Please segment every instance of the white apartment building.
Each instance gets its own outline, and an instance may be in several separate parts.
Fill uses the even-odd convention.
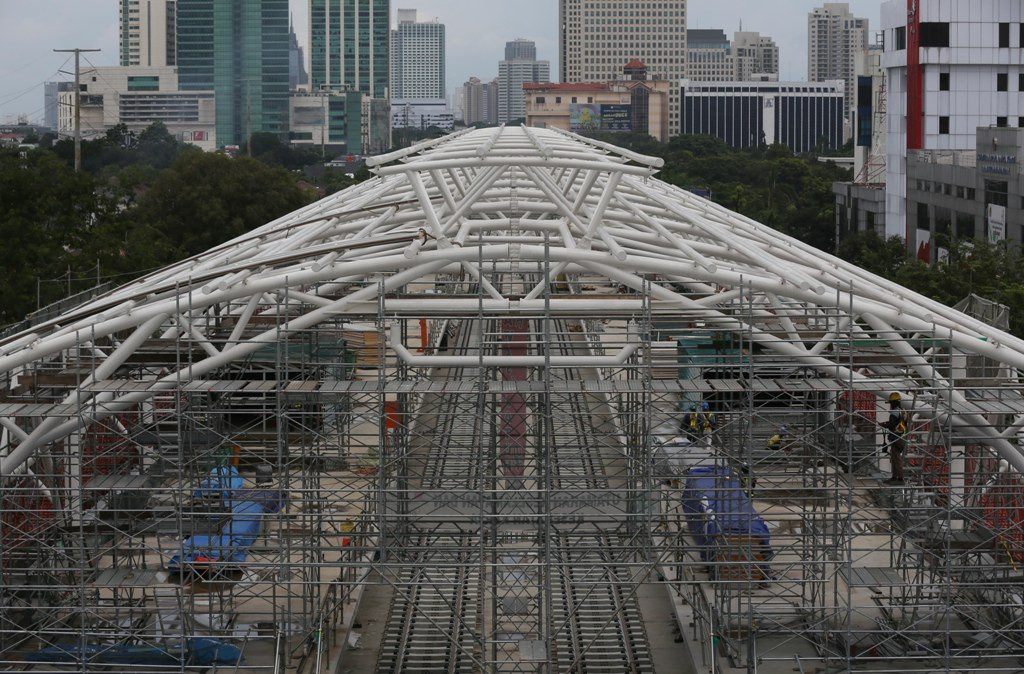
[[[812,82],[841,79],[845,82],[847,91],[854,91],[854,75],[858,54],[866,50],[869,44],[867,19],[855,17],[850,11],[848,3],[825,3],[823,7],[814,9],[808,16],[808,80]]]
[[[745,31],[739,31],[734,34],[732,45],[732,58],[733,72],[730,79],[737,81],[749,81],[761,76],[773,76],[778,79],[780,67],[780,50],[771,37],[764,36],[757,32]]]
[[[446,95],[445,80],[445,25],[436,21],[418,22],[415,9],[399,9],[397,29],[391,32],[391,99],[444,99]]]
[[[148,68],[140,67],[109,67],[84,69],[80,74],[81,94],[81,125],[83,138],[95,138],[104,135],[108,129],[119,124],[125,124],[131,131],[139,132],[155,122],[162,122],[176,138],[209,151],[217,149],[216,134],[215,97],[213,91],[179,91],[176,71],[172,68]],[[58,106],[58,132],[64,137],[74,132],[74,91],[60,91]]]
[[[993,126],[1024,126],[1024,8],[1019,0],[917,0],[909,14],[906,0],[890,0],[882,5],[881,16],[884,39],[882,65],[886,72],[888,126],[886,144],[886,236],[898,235],[910,241],[915,224],[907,210],[907,153],[922,150],[975,150],[977,128]],[[1018,158],[1012,157],[1015,172]]]
[[[127,66],[162,67],[176,65],[176,0],[119,0],[119,33],[120,65]]]

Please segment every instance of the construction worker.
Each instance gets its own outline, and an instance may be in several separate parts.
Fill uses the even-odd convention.
[[[778,431],[767,441],[766,449],[770,451],[775,451],[781,449],[786,449],[788,452],[788,447],[784,448],[783,444],[788,437],[788,427],[784,425],[779,427]]]
[[[910,422],[910,413],[902,409],[902,398],[899,392],[894,391],[889,394],[888,398],[890,409],[888,420],[882,426],[887,429],[886,440],[888,448],[892,470],[892,475],[886,484],[904,485],[903,456],[906,444],[905,438]]]
[[[700,416],[698,415],[696,405],[691,404],[686,414],[683,415],[680,427],[680,432],[686,436],[691,443],[695,442],[700,435]]]
[[[701,434],[704,440],[704,444],[709,447],[712,443],[712,437],[716,427],[716,418],[714,413],[710,411],[709,404],[706,400],[702,404],[702,409],[699,418],[699,425]]]

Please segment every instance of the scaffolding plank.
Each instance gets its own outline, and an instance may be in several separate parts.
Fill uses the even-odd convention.
[[[144,488],[149,478],[144,475],[128,475],[108,474],[94,477],[87,482],[84,481],[83,490],[96,491],[135,490]]]
[[[840,574],[848,585],[852,587],[899,587],[907,584],[906,580],[896,569],[887,567],[853,567],[841,569]]]
[[[245,387],[247,382],[236,380],[223,380],[214,382],[211,388],[212,391],[221,392],[231,392],[240,390]]]
[[[100,572],[91,585],[95,587],[120,587],[124,588],[133,587],[147,587],[163,582],[161,573],[154,570],[122,568],[110,568]]]

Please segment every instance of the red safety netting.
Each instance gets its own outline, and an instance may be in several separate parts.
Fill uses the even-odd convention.
[[[950,462],[948,449],[943,445],[929,444],[921,440],[930,437],[931,425],[930,419],[914,424],[907,438],[907,465],[916,468],[924,485],[932,488],[939,494],[945,497],[949,496],[950,474]]]
[[[859,433],[869,433],[876,428],[875,419],[877,410],[875,396],[869,391],[858,390],[853,392],[845,391],[839,394],[837,401],[837,422],[841,428],[852,424],[853,431]]]
[[[26,546],[54,524],[55,516],[54,504],[31,478],[21,478],[11,486],[5,486],[0,494],[0,546],[4,555]]]
[[[139,450],[129,437],[131,430],[138,424],[138,412],[130,411],[90,424],[84,431],[82,441],[81,476],[86,482],[94,475],[126,474],[130,469],[139,466]]]
[[[998,536],[1002,549],[1016,562],[1024,562],[1024,486],[1018,474],[1005,473],[995,475],[981,495],[980,500],[984,522]]]

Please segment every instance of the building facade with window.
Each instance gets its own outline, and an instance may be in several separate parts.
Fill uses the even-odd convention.
[[[680,87],[682,133],[718,136],[733,148],[744,148],[780,144],[787,145],[794,153],[804,153],[822,149],[838,149],[845,143],[844,118],[845,101],[843,81],[816,82],[699,82],[684,80]]]
[[[530,83],[541,83],[550,81],[550,63],[545,60],[537,60],[535,43],[528,40],[518,39],[506,43],[505,59],[498,63],[498,84],[497,119],[498,123],[508,123],[525,117],[524,85]]]
[[[912,220],[912,233],[908,243],[922,261],[929,263],[939,260],[954,241],[979,238],[993,242],[1012,241],[1021,244],[1024,221],[1024,177],[1020,170],[1020,160],[1024,147],[1024,128],[985,127],[976,129],[976,148],[969,150],[914,150],[908,156],[908,207]]]
[[[687,29],[688,67],[688,79],[702,81],[729,81],[735,79],[734,74],[735,68],[731,44],[724,31],[717,29]]]
[[[436,21],[420,22],[414,9],[398,9],[398,28],[391,33],[391,73],[390,94],[392,99],[444,99],[446,95],[445,68],[445,25]]]
[[[83,68],[80,76],[82,137],[87,139],[102,137],[107,130],[119,124],[124,124],[130,131],[138,133],[155,122],[161,122],[175,138],[207,150],[217,149],[216,103],[213,91],[179,91],[176,70],[170,67],[156,68],[132,67]],[[74,94],[73,87],[59,91],[58,118],[58,133],[62,136],[72,135],[74,128]]]
[[[757,32],[741,31],[735,33],[732,44],[733,75],[731,80],[742,81],[764,78],[761,76],[769,76],[768,79],[778,79],[780,67],[780,50],[771,37],[762,35]]]
[[[868,48],[868,40],[869,28],[867,19],[856,17],[851,13],[847,3],[825,3],[822,7],[813,9],[808,16],[808,80],[814,82],[840,79],[844,81],[847,91],[852,91],[854,87],[854,77],[857,55]]]
[[[424,130],[435,128],[448,132],[454,129],[454,114],[448,105],[446,99],[391,99],[391,125],[393,129],[417,129]]]
[[[497,79],[485,83],[476,77],[471,77],[463,86],[463,120],[465,124],[470,125],[480,123],[493,125],[498,123],[498,109],[499,87]]]
[[[886,235],[903,237],[913,247],[917,215],[909,205],[908,154],[924,150],[976,150],[976,130],[980,127],[1024,126],[1024,58],[1024,12],[1020,0],[977,0],[953,2],[942,0],[891,0],[882,5],[881,14],[884,43],[882,65],[886,73],[887,112],[888,118],[886,154]]]
[[[176,65],[176,0],[119,0],[119,38],[120,66],[130,66],[159,67]]]
[[[216,96],[217,138],[220,145],[240,145],[245,142],[248,133],[265,132],[286,138],[289,124],[289,29],[288,0],[176,0],[178,85],[184,91],[214,91]]]
[[[670,81],[645,79],[642,75],[634,75],[603,83],[541,83],[524,85],[527,126],[556,128],[586,135],[601,132],[645,133],[664,143],[668,138],[668,114],[670,87]]]
[[[310,75],[312,90],[358,91],[374,98],[389,98],[390,56],[390,0],[310,0]]]
[[[651,78],[677,82],[687,76],[687,0],[632,0],[628,2],[607,0],[559,0],[559,47],[560,81],[566,83],[611,81],[619,77],[621,65],[633,59],[639,60],[647,65]],[[679,131],[677,88],[673,86],[670,104],[670,135],[676,135]]]

